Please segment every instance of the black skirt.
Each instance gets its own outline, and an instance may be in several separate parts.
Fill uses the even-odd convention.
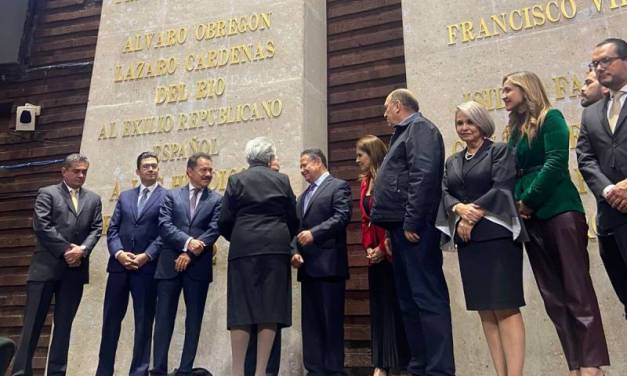
[[[398,370],[407,368],[410,356],[395,286],[392,264],[385,260],[379,263],[371,265],[368,270],[369,282],[370,314],[371,325],[372,359],[373,367],[394,370]]]
[[[522,266],[523,260],[522,245],[514,242],[510,237],[479,242],[472,242],[458,245],[458,253],[463,289],[468,310],[489,310],[514,309],[525,305],[522,278]]]
[[[246,326],[256,324],[277,324],[279,328],[291,326],[291,315],[292,307],[290,255],[269,255],[259,255],[228,260],[227,293],[227,330],[239,326]]]

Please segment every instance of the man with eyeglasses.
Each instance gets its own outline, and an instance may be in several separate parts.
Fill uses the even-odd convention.
[[[610,90],[610,95],[585,109],[582,116],[581,128],[577,145],[577,152],[579,168],[587,184],[597,199],[597,223],[600,254],[612,284],[621,302],[627,306],[627,108],[625,101],[627,94],[627,44],[624,39],[610,38],[598,44],[593,51],[590,66],[595,71],[598,81]]]
[[[121,193],[116,204],[107,233],[107,243],[110,256],[107,267],[108,276],[103,307],[103,322],[97,376],[114,376],[114,366],[117,347],[121,329],[121,324],[128,308],[129,294],[132,296],[134,317],[134,343],[131,363],[129,369],[129,376],[144,376],[148,374],[153,325],[156,306],[157,283],[154,277],[157,261],[162,242],[159,236],[159,217],[160,207],[167,191],[158,184],[159,171],[158,156],[152,152],[143,152],[136,159],[136,173],[140,180],[140,186]]]

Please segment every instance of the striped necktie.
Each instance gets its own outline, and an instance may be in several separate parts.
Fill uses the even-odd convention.
[[[148,197],[149,190],[148,188],[144,188],[142,191],[142,193],[141,197],[138,202],[137,208],[138,216],[142,212],[145,205]]]

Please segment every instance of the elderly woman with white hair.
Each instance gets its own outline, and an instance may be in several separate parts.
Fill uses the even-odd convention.
[[[249,168],[239,174],[230,175],[224,197],[219,224],[220,233],[230,242],[228,261],[227,292],[227,326],[231,333],[232,361],[232,376],[244,375],[244,362],[252,325],[257,327],[257,351],[255,376],[265,375],[266,367],[277,329],[291,326],[291,298],[290,243],[298,228],[295,197],[287,176],[270,168],[271,163],[276,157],[276,150],[271,140],[265,137],[259,137],[247,142],[245,152]]]
[[[523,372],[525,345],[525,333],[523,320],[519,308],[525,304],[522,283],[522,241],[527,238],[513,199],[513,190],[516,176],[515,159],[513,152],[507,144],[491,142],[490,138],[495,130],[494,123],[486,109],[474,101],[469,101],[458,106],[455,116],[455,129],[460,139],[467,145],[465,149],[454,154],[446,161],[441,205],[436,226],[456,244],[465,299],[468,310],[478,311],[495,368],[498,376],[521,376]]]

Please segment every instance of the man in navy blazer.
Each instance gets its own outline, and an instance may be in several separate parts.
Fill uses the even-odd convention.
[[[163,243],[157,265],[155,276],[158,281],[154,344],[154,360],[151,375],[168,375],[168,356],[181,290],[183,290],[186,307],[185,338],[180,364],[176,372],[177,376],[190,375],[196,355],[204,310],[209,285],[212,280],[212,248],[219,235],[217,224],[219,220],[222,196],[207,188],[213,176],[213,162],[207,153],[195,153],[187,160],[187,174],[190,184],[167,192],[161,208],[159,220],[160,235]]]
[[[134,321],[134,342],[132,359],[129,372],[130,376],[144,376],[148,374],[152,333],[156,301],[156,282],[153,277],[161,245],[158,222],[160,207],[167,191],[157,183],[159,173],[158,156],[152,152],[143,152],[138,156],[136,173],[141,183],[139,187],[122,192],[119,197],[111,219],[107,234],[108,249],[110,256],[107,268],[108,275],[103,311],[103,322],[97,376],[113,376],[115,358],[122,321],[126,313],[130,293],[133,301]]]
[[[305,367],[310,375],[345,375],[344,366],[344,335],[343,331],[345,286],[348,273],[346,230],[351,214],[351,191],[348,183],[329,174],[325,155],[318,149],[307,149],[301,153],[300,168],[301,174],[310,185],[298,199],[297,210],[301,225],[301,229],[295,240],[296,249],[292,259],[292,265],[298,268],[298,279],[301,283],[303,354]]]

